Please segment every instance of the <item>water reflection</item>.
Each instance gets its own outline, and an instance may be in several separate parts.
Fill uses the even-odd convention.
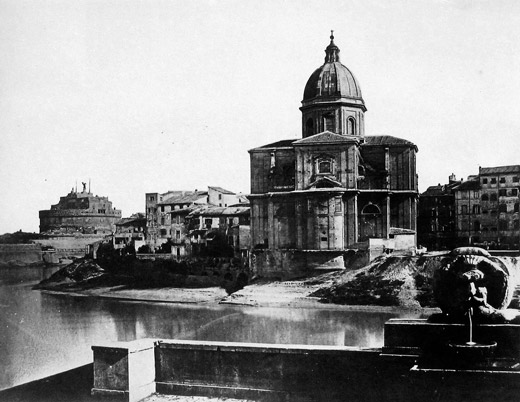
[[[0,271],[0,303],[1,307],[0,322],[1,328],[0,359],[3,363],[0,369],[0,389],[46,376],[90,362],[92,358],[91,345],[107,341],[128,341],[141,338],[168,338],[242,342],[341,345],[377,347],[383,344],[383,326],[385,321],[398,315],[387,313],[373,313],[327,309],[304,309],[239,307],[235,306],[205,306],[157,303],[145,303],[45,294],[31,290],[31,286],[51,274],[52,270],[28,268]]]

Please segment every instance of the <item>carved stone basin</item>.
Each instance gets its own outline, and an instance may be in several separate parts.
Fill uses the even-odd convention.
[[[495,351],[497,346],[497,342],[488,342],[484,343],[472,342],[467,342],[465,343],[449,343],[450,354],[455,364],[466,366],[481,363],[493,357]]]

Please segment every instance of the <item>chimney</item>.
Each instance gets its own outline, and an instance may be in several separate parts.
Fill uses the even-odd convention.
[[[456,178],[456,176],[453,172],[449,177],[449,183],[451,184],[457,181]]]

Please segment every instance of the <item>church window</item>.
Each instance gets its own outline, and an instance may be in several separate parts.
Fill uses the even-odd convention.
[[[354,118],[350,117],[349,117],[347,121],[347,134],[352,135],[356,135],[355,122]]]
[[[369,214],[381,214],[381,212],[378,206],[374,204],[368,203],[362,210],[362,214],[366,215]]]
[[[328,174],[332,173],[332,169],[331,162],[330,160],[323,160],[319,162],[318,166],[318,170],[320,174]]]
[[[308,118],[310,119],[307,119],[306,124],[307,133],[308,135],[312,135],[314,132],[314,123],[312,118]]]
[[[328,113],[323,116],[324,120],[324,130],[333,132],[335,131],[334,118],[333,114],[332,113]]]

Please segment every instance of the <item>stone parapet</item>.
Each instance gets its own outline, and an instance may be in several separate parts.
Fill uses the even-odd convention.
[[[139,341],[111,343],[92,347],[94,355],[94,383],[91,392],[94,397],[107,397],[111,400],[118,400],[128,402],[136,402],[155,392],[155,359],[154,355],[155,345],[154,341],[149,339],[137,340]]]

